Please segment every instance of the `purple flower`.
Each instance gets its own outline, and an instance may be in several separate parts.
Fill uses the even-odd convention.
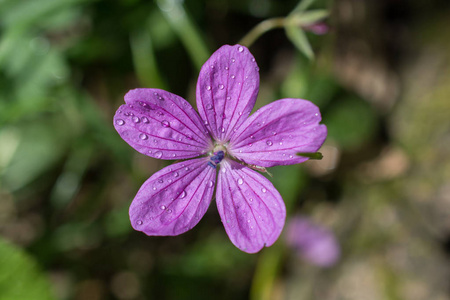
[[[216,201],[218,210],[226,231],[233,244],[245,252],[254,253],[266,246],[272,245],[278,238],[284,225],[286,213],[283,199],[268,179],[250,168],[262,171],[267,167],[300,163],[309,158],[295,155],[299,152],[316,152],[325,140],[327,132],[325,125],[319,125],[321,118],[319,109],[309,101],[297,99],[282,99],[265,106],[249,116],[254,106],[259,88],[259,69],[254,58],[247,48],[239,45],[232,46],[226,45],[215,52],[203,66],[198,79],[196,96],[199,113],[183,98],[163,90],[142,88],[131,90],[125,95],[125,104],[118,109],[114,118],[115,128],[123,139],[139,152],[151,157],[169,160],[187,160],[175,163],[153,174],[142,186],[131,204],[129,212],[132,226],[148,235],[178,235],[192,229],[207,211],[216,188]]]
[[[322,267],[329,267],[335,264],[338,260],[340,256],[340,248],[338,243],[333,234],[328,230],[313,223],[309,219],[298,216],[293,218],[288,222],[286,236],[287,244],[296,250],[299,255],[312,264]]]

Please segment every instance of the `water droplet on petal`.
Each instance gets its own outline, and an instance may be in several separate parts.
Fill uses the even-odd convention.
[[[147,117],[142,117],[142,122],[145,123],[149,123],[149,121]]]
[[[168,208],[167,213],[171,214],[169,213],[172,213],[172,211],[173,210],[169,209]]]
[[[250,139],[254,139],[254,136],[252,135],[251,134]]]
[[[228,96],[227,95],[226,100],[231,100],[231,98],[232,97]]]
[[[154,186],[152,189],[155,191],[158,189]]]
[[[139,123],[140,121],[140,119],[138,117],[134,116],[133,115],[132,119],[134,123]]]
[[[237,181],[239,185],[242,185],[244,181],[242,178],[239,178]]]
[[[164,120],[161,122],[162,127],[163,126],[166,127],[170,127],[170,125],[168,121]]]
[[[293,155],[291,155],[288,157],[292,159],[293,157]]]
[[[161,210],[165,210],[166,208],[166,206],[165,205],[161,205],[160,208]]]
[[[210,180],[208,183],[208,187],[212,188],[214,185],[214,181]]]
[[[176,171],[174,174],[174,177],[178,177],[179,175],[178,171],[177,173]]]
[[[189,167],[185,167],[185,170],[188,171],[191,169]]]
[[[125,121],[121,119],[117,119],[116,122],[117,125],[121,126],[125,124]]]
[[[206,86],[206,90],[210,91],[211,90],[211,86],[207,85],[209,86]]]
[[[231,78],[234,79],[235,79],[235,75],[231,75]]]
[[[183,191],[179,197],[182,198],[184,198],[186,195],[187,194],[186,191],[183,190]]]
[[[252,62],[255,62],[255,58],[252,58]]]
[[[233,58],[231,60],[233,64],[235,61],[235,59]]]
[[[279,145],[283,145],[283,142],[279,142]]]
[[[260,190],[264,193],[266,193],[268,191],[264,188],[263,188]]]
[[[244,50],[244,49],[241,45],[239,48],[238,46],[238,51],[241,52],[245,51]]]
[[[253,202],[253,198],[250,198],[249,201],[252,202]]]
[[[315,113],[315,116],[318,116],[318,113]]]
[[[143,221],[141,220],[139,220],[135,223],[138,225],[142,225],[143,223]]]
[[[229,70],[229,67],[227,66],[226,65],[224,69],[226,70]]]
[[[224,89],[224,85],[222,84],[220,84],[219,87],[219,89],[223,90]]]
[[[139,137],[141,140],[145,140],[149,138],[148,137],[146,134],[142,133],[139,135]]]
[[[249,147],[253,147],[251,146],[254,144],[250,143],[248,145]]]
[[[207,104],[206,107],[209,111],[210,110],[214,108],[213,107],[211,104]]]
[[[163,112],[159,111],[158,111],[155,113],[159,116],[163,116],[165,114]]]
[[[220,127],[220,130],[223,134],[225,132],[225,128],[224,127]]]
[[[272,135],[276,135],[278,133],[274,131],[273,130]]]
[[[158,179],[159,184],[160,183],[163,183],[164,182],[162,178]]]
[[[155,157],[157,158],[161,158],[163,154],[161,151],[156,151],[154,154]]]

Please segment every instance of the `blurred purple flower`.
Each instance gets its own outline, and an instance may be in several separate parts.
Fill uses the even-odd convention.
[[[296,216],[289,221],[287,225],[286,238],[287,244],[296,250],[299,255],[307,261],[315,265],[322,267],[329,267],[335,264],[338,260],[340,256],[340,247],[333,233],[324,228],[313,223],[307,218]]]
[[[118,109],[114,117],[114,125],[121,137],[137,151],[151,157],[169,160],[189,159],[166,167],[152,175],[141,187],[130,206],[130,219],[134,228],[148,235],[178,235],[192,229],[205,214],[211,202],[216,181],[217,166],[221,166],[217,178],[216,197],[217,207],[226,232],[234,245],[245,252],[254,253],[266,246],[272,245],[278,238],[284,225],[286,213],[283,199],[268,179],[250,168],[265,172],[265,167],[294,164],[306,161],[307,157],[296,156],[297,152],[315,152],[322,146],[327,134],[326,125],[319,125],[321,118],[319,109],[309,101],[297,99],[282,99],[265,106],[249,116],[254,106],[259,88],[259,69],[254,58],[247,48],[239,45],[225,45],[216,51],[203,66],[198,79],[196,96],[199,115],[185,99],[163,90],[142,88],[131,90],[125,95],[125,104]]]

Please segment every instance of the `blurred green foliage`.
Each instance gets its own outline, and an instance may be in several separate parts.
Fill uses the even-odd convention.
[[[364,4],[346,4],[322,0],[285,1],[265,0],[190,1],[172,0],[145,1],[141,0],[0,0],[0,235],[0,299],[317,299],[353,299],[344,292],[358,290],[350,283],[362,273],[370,284],[374,269],[377,277],[375,299],[401,299],[410,285],[417,282],[442,292],[439,279],[414,278],[417,269],[391,264],[391,257],[412,258],[424,265],[420,253],[433,256],[432,263],[440,277],[447,278],[438,266],[445,265],[430,233],[415,230],[416,210],[408,199],[438,198],[447,191],[444,186],[449,173],[442,162],[448,153],[446,145],[448,100],[448,85],[440,81],[438,93],[426,93],[434,84],[411,80],[403,101],[384,110],[378,105],[386,99],[361,90],[359,86],[372,87],[383,76],[375,72],[365,84],[357,84],[366,70],[358,53],[350,57],[362,65],[341,63],[346,44],[335,38],[358,28],[365,33],[373,24],[348,26],[348,8]],[[128,206],[141,184],[165,163],[140,155],[119,138],[112,125],[112,117],[127,90],[138,87],[163,88],[182,96],[193,104],[198,70],[211,53],[223,44],[237,43],[262,21],[287,16],[293,22],[258,36],[250,48],[261,69],[261,87],[257,107],[281,98],[301,98],[310,100],[320,107],[329,135],[323,149],[324,159],[297,166],[276,167],[270,170],[275,176],[271,179],[285,200],[289,216],[300,211],[335,229],[344,249],[342,263],[335,269],[319,270],[294,257],[293,251],[284,246],[283,237],[272,247],[254,256],[239,251],[229,241],[221,224],[214,204],[196,228],[178,237],[148,237],[132,230],[128,218]],[[328,12],[335,27],[326,36],[315,36],[293,21],[322,19]],[[355,46],[349,42],[349,49],[367,49],[362,38]],[[413,74],[419,78],[431,71],[424,67]],[[407,247],[410,240],[421,251],[415,252]],[[427,101],[410,101],[424,94]],[[408,193],[411,184],[417,193]],[[414,172],[408,176],[408,163]],[[404,244],[397,250],[397,240]],[[405,249],[412,251],[411,255],[404,254]],[[434,66],[426,60],[423,65]],[[430,156],[433,164],[427,167]]]

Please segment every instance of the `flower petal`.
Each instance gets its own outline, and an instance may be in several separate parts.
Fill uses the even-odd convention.
[[[260,174],[231,160],[225,160],[221,162],[216,196],[217,207],[226,231],[233,244],[241,250],[250,253],[254,253],[260,250],[265,246],[271,246],[278,238],[284,225],[286,214],[285,205],[280,195],[270,181]]]
[[[125,101],[127,104],[121,106],[117,111],[114,117],[114,125],[117,131],[123,139],[135,149],[141,153],[155,158],[175,160],[196,157],[203,154],[211,147],[211,138],[207,135],[207,131],[197,113],[187,101],[176,95],[162,90],[142,88],[131,90],[125,95]]]
[[[148,235],[159,236],[165,235],[167,236],[178,235],[187,231],[194,227],[204,215],[210,204],[214,188],[214,183],[216,170],[207,164],[207,158],[198,158],[174,164],[167,167],[159,171],[149,178],[142,186],[138,192],[131,205],[129,211],[131,223],[134,229],[143,232]]]
[[[198,110],[200,114],[215,140],[219,142],[225,142],[232,133],[234,128],[242,124],[250,113],[254,106],[259,88],[259,69],[253,56],[246,47],[238,45],[231,46],[225,45],[218,49],[205,63],[201,69],[198,80],[196,94]]]
[[[228,148],[230,154],[247,163],[263,167],[269,167],[277,165],[287,165],[300,163],[307,160],[307,157],[296,156],[300,152],[316,152],[321,146],[325,140],[327,135],[327,129],[325,125],[319,124],[321,117],[318,107],[309,101],[298,99],[283,99],[271,103],[258,110],[245,121],[231,137],[230,144]]]

